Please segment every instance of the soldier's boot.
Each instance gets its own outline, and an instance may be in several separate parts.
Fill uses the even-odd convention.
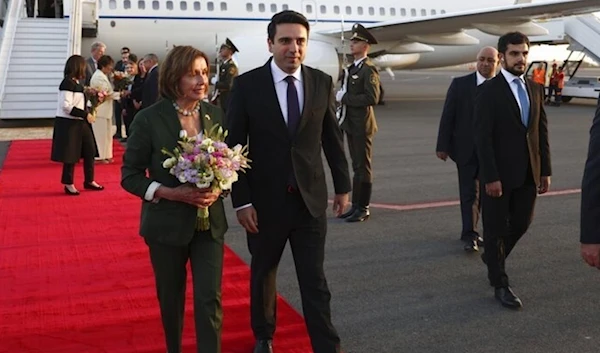
[[[372,183],[362,183],[360,189],[359,197],[358,201],[358,209],[348,218],[346,218],[346,222],[359,222],[366,221],[370,217],[370,213],[369,209],[372,187]]]
[[[353,183],[352,198],[352,205],[350,209],[346,212],[342,214],[339,218],[345,219],[351,216],[355,213],[358,208],[358,202],[360,197],[359,182],[354,181]]]

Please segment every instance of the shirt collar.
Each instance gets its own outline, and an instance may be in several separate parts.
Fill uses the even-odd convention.
[[[276,84],[282,81],[288,76],[292,76],[297,80],[301,82],[302,82],[301,67],[301,65],[294,73],[290,74],[289,74],[285,72],[278,67],[273,59],[270,64],[271,70],[273,77],[274,83]]]
[[[501,72],[504,76],[507,82],[510,84],[516,79],[519,79],[523,84],[524,82],[523,75],[519,76],[514,75],[505,69],[503,68],[502,67]]]
[[[363,57],[354,61],[354,65],[357,66],[359,65],[361,61],[365,60],[368,57],[366,56],[364,57]]]
[[[477,86],[478,86],[482,84],[486,81],[488,80],[477,71],[476,70]]]

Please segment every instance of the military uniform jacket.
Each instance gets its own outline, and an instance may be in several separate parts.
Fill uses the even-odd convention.
[[[219,91],[221,107],[226,106],[228,102],[228,95],[233,83],[233,79],[238,75],[238,69],[234,61],[230,59],[222,64],[220,68],[218,81],[215,86]]]
[[[380,81],[378,71],[368,57],[357,65],[353,65],[348,68],[348,72],[349,76],[347,82],[346,93],[343,97],[341,103],[346,105],[346,115],[341,127],[347,133],[353,135],[362,135],[360,134],[373,135],[377,130],[377,126],[374,111],[374,107],[379,100],[380,92]]]

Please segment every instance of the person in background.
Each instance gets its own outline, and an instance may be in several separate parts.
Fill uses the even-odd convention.
[[[64,78],[59,86],[58,105],[54,125],[51,154],[51,161],[63,163],[63,168],[61,181],[64,186],[64,191],[67,195],[76,196],[80,194],[74,184],[74,169],[79,160],[83,158],[84,181],[83,185],[84,189],[97,191],[105,189],[94,180],[94,157],[98,154],[91,124],[94,118],[87,110],[87,101],[82,83],[86,74],[86,63],[84,57],[77,55],[73,55],[67,60],[64,70]]]
[[[114,114],[116,129],[116,134],[112,137],[119,139],[123,139],[122,132],[123,119],[122,112],[122,99],[114,101]],[[114,70],[120,72],[125,72],[127,64],[129,59],[130,53],[130,49],[127,47],[123,47],[121,50],[121,59],[115,65]]]
[[[595,116],[590,131],[590,135],[587,160],[586,161],[582,182],[581,195],[580,239],[581,247],[581,255],[585,262],[590,266],[600,269],[600,98],[599,96]]]
[[[122,113],[127,137],[130,135],[130,126],[137,113],[141,107],[140,103],[142,98],[143,85],[144,79],[139,71],[139,67],[137,57],[134,53],[129,55],[130,60],[127,65],[126,68],[127,73],[134,78],[128,89],[130,92],[129,96],[122,98],[122,107],[123,105]],[[127,138],[121,138],[121,142],[127,142]]]

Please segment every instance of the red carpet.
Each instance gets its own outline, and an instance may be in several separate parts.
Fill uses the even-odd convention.
[[[60,181],[61,165],[49,161],[50,141],[13,141],[0,176],[0,352],[38,353],[164,353],[165,349],[152,273],[146,247],[138,232],[140,201],[122,190],[119,184],[121,163],[96,166],[96,180],[107,188],[101,192],[84,191],[81,186],[83,178],[81,165],[76,166],[75,179],[81,194],[78,198],[64,195]],[[223,335],[223,353],[250,353],[254,344],[249,321],[249,267],[235,254],[226,247],[223,286],[224,326]],[[300,315],[280,298],[278,304],[278,327],[274,345],[278,353],[312,353],[304,323]],[[189,283],[184,334],[184,353],[196,352],[193,325],[193,308]],[[115,161],[121,161],[122,148],[115,143]]]

